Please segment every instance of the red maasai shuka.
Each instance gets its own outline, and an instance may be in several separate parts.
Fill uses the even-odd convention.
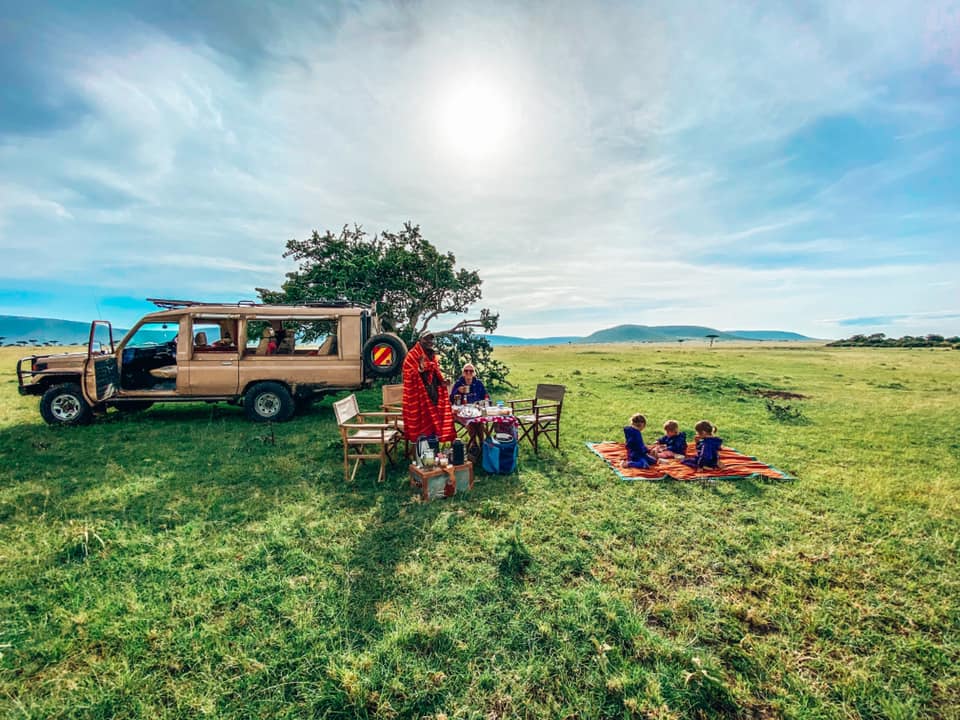
[[[422,435],[436,435],[440,442],[452,442],[456,437],[450,401],[444,385],[438,384],[438,400],[436,404],[432,403],[427,393],[419,368],[419,360],[423,358],[425,371],[431,373],[434,379],[442,383],[443,379],[437,362],[428,358],[418,341],[408,353],[403,364],[403,402],[402,411],[404,426],[404,432],[408,440],[415,442]]]
[[[662,459],[655,465],[646,469],[620,467],[620,461],[626,459],[627,453],[624,442],[608,442],[586,443],[591,450],[607,462],[610,466],[622,479],[631,480],[637,479],[656,480],[672,479],[685,481],[697,480],[741,479],[753,477],[762,477],[781,480],[790,480],[795,479],[787,473],[767,464],[729,448],[721,447],[719,454],[720,464],[719,468],[709,468],[695,469],[683,464],[680,458]],[[686,457],[696,457],[696,444],[692,442],[688,444]]]

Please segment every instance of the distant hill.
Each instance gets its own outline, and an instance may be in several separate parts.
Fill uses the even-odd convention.
[[[564,336],[540,338],[526,338],[510,336],[496,335],[488,335],[487,338],[492,346],[531,345],[549,345],[564,344],[581,341],[580,336]]]
[[[585,337],[567,336],[540,338],[526,338],[511,336],[487,335],[488,340],[495,346],[520,345],[539,345],[577,343],[663,342],[675,342],[683,340],[704,340],[707,335],[717,335],[716,340],[737,341],[800,341],[813,339],[797,333],[782,331],[723,331],[703,326],[665,326],[621,325],[597,331]]]
[[[781,331],[765,331],[731,330],[726,332],[739,338],[754,340],[767,340],[800,341],[811,340],[814,339],[803,335],[791,332]]]
[[[709,334],[717,335],[718,339],[735,340],[741,338],[712,328],[700,326],[655,326],[633,325],[622,325],[598,331],[581,339],[582,343],[650,342],[666,342],[684,339],[702,339]]]
[[[84,344],[88,341],[90,329],[90,323],[61,320],[56,319],[0,315],[0,342],[6,345],[15,344],[19,341],[26,341],[31,345],[53,342],[62,345]],[[116,330],[114,337],[118,337]]]

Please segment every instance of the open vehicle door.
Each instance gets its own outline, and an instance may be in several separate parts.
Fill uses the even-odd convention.
[[[119,373],[111,325],[108,321],[96,320],[92,322],[89,336],[87,357],[84,362],[83,383],[83,391],[86,398],[91,405],[100,403],[116,395],[119,388]]]

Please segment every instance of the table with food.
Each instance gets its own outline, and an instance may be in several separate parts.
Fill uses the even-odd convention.
[[[469,455],[474,456],[479,454],[484,440],[492,434],[502,434],[513,438],[514,430],[518,423],[517,419],[512,415],[511,408],[502,404],[488,405],[482,403],[476,404],[453,405],[454,422],[466,429],[467,435],[466,449]]]

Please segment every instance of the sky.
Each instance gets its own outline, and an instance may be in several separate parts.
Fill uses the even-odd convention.
[[[960,333],[960,0],[808,2],[437,1],[347,2],[138,1],[30,2],[0,0],[0,313],[79,320],[102,317],[126,327],[151,308],[144,297],[254,300],[256,287],[278,288],[293,264],[282,257],[287,240],[359,223],[370,234],[418,223],[426,239],[483,278],[483,306],[500,313],[499,334],[535,337],[584,334],[624,323],[792,331],[826,339],[880,331],[890,336]]]

